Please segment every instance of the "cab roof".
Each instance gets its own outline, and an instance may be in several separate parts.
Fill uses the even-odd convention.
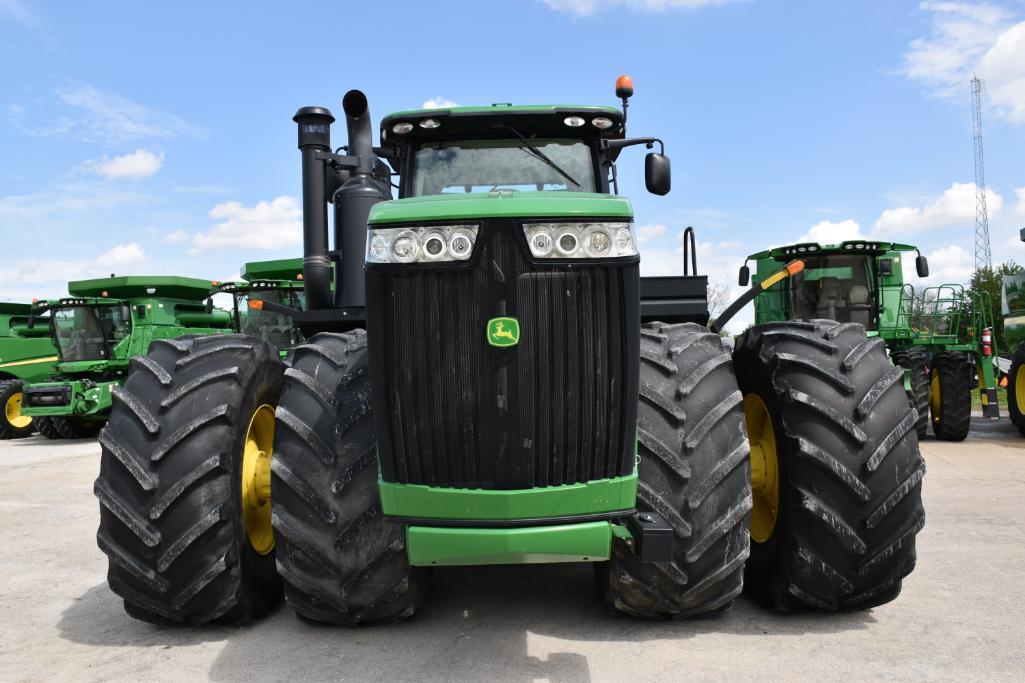
[[[865,253],[876,255],[894,251],[918,251],[917,247],[905,244],[870,240],[849,240],[836,244],[823,244],[812,242],[806,242],[776,247],[747,256],[749,260],[757,260],[770,258],[783,261],[802,256],[818,255],[855,254]]]
[[[74,297],[100,297],[114,299],[148,298],[169,298],[199,301],[209,296],[214,290],[213,281],[187,277],[171,276],[117,276],[115,277],[74,281],[68,282],[68,291]]]
[[[303,271],[303,258],[292,258],[244,263],[241,273],[241,278],[246,281],[261,280],[301,280]]]
[[[604,137],[609,138],[623,138],[625,131],[622,111],[614,107],[591,105],[527,105],[493,104],[489,106],[475,106],[410,110],[390,114],[381,120],[381,140],[393,143],[406,139],[428,140],[466,136],[472,137],[493,136],[499,132],[508,135],[502,124],[512,125],[525,136],[538,135],[580,138]],[[412,123],[414,128],[403,136],[391,130],[396,123]],[[605,130],[598,129],[591,122],[596,117],[609,118],[613,125]],[[571,116],[577,116],[584,119],[584,125],[576,127],[566,125],[564,121]],[[420,122],[428,119],[434,119],[439,125],[434,128],[422,128]]]

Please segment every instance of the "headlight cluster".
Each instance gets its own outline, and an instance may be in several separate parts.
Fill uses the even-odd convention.
[[[607,258],[633,256],[638,254],[630,222],[602,223],[533,223],[524,225],[527,242],[532,255],[536,258],[563,259],[592,258]]]
[[[420,227],[386,228],[370,229],[368,234],[366,258],[367,263],[432,263],[459,261],[465,261],[470,258],[478,232],[478,226],[471,224],[458,224]]]

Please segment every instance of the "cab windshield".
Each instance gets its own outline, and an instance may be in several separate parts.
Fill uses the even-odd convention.
[[[95,305],[56,308],[52,314],[55,336],[62,361],[107,360],[115,356],[114,347],[130,334],[130,321],[123,318],[121,307],[116,305]]]
[[[236,295],[236,303],[241,333],[259,338],[270,343],[280,350],[288,347],[300,339],[293,339],[294,332],[291,318],[283,314],[262,310],[248,308],[249,300],[260,300],[283,305],[294,309],[303,310],[305,301],[303,290],[297,287],[296,289],[268,289],[254,290]]]
[[[414,160],[413,194],[417,196],[458,193],[485,192],[502,189],[524,191],[597,192],[590,146],[578,139],[514,139],[452,141],[423,144],[416,152]]]
[[[875,289],[869,268],[869,258],[840,255],[835,256],[803,257],[805,269],[791,278],[791,305],[794,319],[821,318],[842,322],[854,322],[869,326],[871,322]]]

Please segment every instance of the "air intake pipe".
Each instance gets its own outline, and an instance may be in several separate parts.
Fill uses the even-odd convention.
[[[304,249],[303,276],[307,307],[311,309],[327,309],[333,305],[330,289],[330,260],[328,256],[327,199],[327,166],[319,155],[331,152],[330,127],[335,119],[328,109],[320,107],[302,107],[292,119],[298,124],[298,144],[302,157],[303,234]]]
[[[378,159],[373,149],[372,129],[366,96],[360,90],[351,90],[342,97],[348,135],[348,157],[353,158],[349,176],[333,195],[334,213],[334,245],[340,252],[340,258],[335,269],[335,307],[365,307],[365,284],[363,268],[365,255],[369,213],[374,204],[390,198],[390,185],[373,177]]]

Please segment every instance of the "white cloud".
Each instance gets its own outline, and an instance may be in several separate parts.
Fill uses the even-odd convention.
[[[795,242],[815,242],[821,244],[838,244],[847,240],[860,239],[866,237],[861,232],[860,225],[852,218],[837,222],[824,220],[812,226],[808,232],[798,238]]]
[[[936,96],[947,98],[968,98],[971,75],[976,74],[985,81],[988,101],[1001,116],[1014,123],[1025,123],[1025,21],[1015,22],[1005,9],[989,3],[923,2],[919,7],[932,15],[931,36],[913,40],[903,58],[902,73],[909,78],[922,83]]]
[[[180,244],[189,240],[189,234],[185,230],[179,229],[167,235],[163,240],[165,243],[176,244]]]
[[[974,266],[974,257],[968,250],[959,245],[948,245],[927,253],[930,273],[924,284],[964,284],[970,280]]]
[[[144,149],[138,149],[131,153],[111,158],[104,156],[100,161],[89,160],[84,165],[99,174],[111,179],[140,179],[152,176],[162,167],[165,158],[163,152],[158,155]]]
[[[43,42],[46,47],[56,47],[59,42],[44,26],[37,15],[28,8],[25,3],[20,0],[0,0],[0,19],[6,19],[18,25],[24,30],[34,34]]]
[[[23,105],[7,106],[7,117],[22,133],[42,137],[60,137],[71,136],[83,141],[117,144],[144,139],[167,138],[185,134],[197,136],[201,133],[176,115],[143,106],[113,93],[100,91],[87,84],[77,83],[54,90],[56,114],[50,119],[30,116]]]
[[[262,201],[249,208],[234,200],[218,204],[209,212],[210,217],[222,220],[207,231],[195,234],[192,239],[193,251],[212,248],[278,249],[284,247],[300,245],[302,241],[301,209],[295,197],[281,196],[269,202]]]
[[[67,282],[71,280],[109,276],[111,273],[128,274],[146,263],[148,259],[142,247],[136,242],[118,244],[92,259],[66,259],[38,258],[22,259],[0,268],[0,282],[15,283],[11,286],[5,286],[2,296],[11,300],[27,300],[33,297],[53,298],[67,295]]]
[[[422,109],[445,109],[459,106],[458,103],[443,97],[439,96],[434,98],[426,100],[422,105]]]
[[[1015,210],[1016,214],[1025,214],[1025,187],[1014,189],[1017,199],[1017,204]]]
[[[892,239],[918,233],[926,230],[956,226],[969,226],[974,224],[976,206],[976,188],[974,183],[953,183],[941,196],[931,203],[924,206],[906,206],[888,209],[883,212],[873,227],[872,236],[878,238]],[[987,210],[990,218],[999,213],[1003,205],[1003,198],[993,190],[987,188],[986,194]]]
[[[642,244],[649,241],[650,239],[664,235],[668,228],[663,224],[649,224],[639,227],[637,230],[637,240],[639,244]]]
[[[554,10],[580,17],[589,16],[614,7],[622,7],[631,11],[648,13],[664,11],[668,9],[695,9],[710,6],[724,5],[738,0],[543,0],[544,3]]]
[[[130,269],[141,265],[146,259],[144,251],[138,243],[132,242],[125,244],[119,244],[97,257],[94,262],[95,266],[104,269]]]

